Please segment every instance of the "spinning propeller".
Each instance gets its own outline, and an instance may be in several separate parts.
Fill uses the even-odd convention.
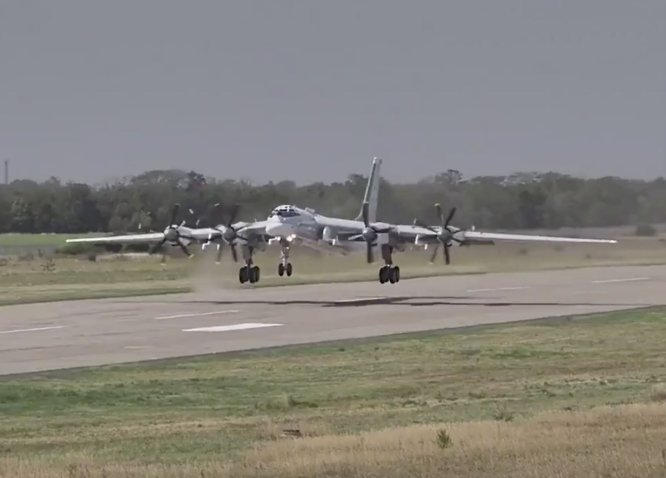
[[[226,224],[215,226],[212,228],[220,232],[220,237],[221,241],[218,242],[218,249],[216,258],[216,262],[220,263],[223,250],[223,244],[226,243],[229,245],[234,262],[238,262],[238,257],[235,245],[237,240],[243,240],[244,238],[239,235],[240,227],[236,228],[233,226],[240,207],[239,203],[231,206],[228,218]],[[222,211],[223,207],[221,203],[216,203],[214,206],[217,211]]]
[[[365,201],[362,206],[362,218],[365,226],[361,234],[362,238],[366,241],[366,258],[368,263],[372,263],[374,261],[373,254],[373,244],[381,233],[386,233],[390,232],[391,228],[379,228],[370,224],[369,221],[369,204]]]
[[[429,230],[436,234],[436,236],[438,243],[434,249],[431,257],[430,262],[434,262],[440,243],[443,247],[443,255],[446,265],[450,264],[450,255],[449,248],[453,245],[453,241],[463,246],[463,241],[455,237],[456,229],[454,229],[449,225],[456,212],[456,208],[454,207],[450,210],[448,215],[445,219],[441,205],[438,202],[435,206],[441,225],[438,230],[417,219],[414,220],[414,224],[418,226]]]
[[[176,203],[173,207],[169,226],[164,231],[164,236],[162,240],[151,249],[150,254],[157,252],[164,244],[168,242],[173,245],[178,245],[180,248],[186,255],[191,256],[191,255],[185,243],[181,240],[183,236],[180,229],[186,222],[184,219],[179,225],[176,222],[176,217],[180,208],[180,204]]]

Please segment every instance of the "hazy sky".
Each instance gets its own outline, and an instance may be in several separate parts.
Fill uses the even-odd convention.
[[[466,175],[499,174],[522,170],[553,170],[581,175],[666,176],[666,1],[662,0],[432,0],[225,1],[125,0],[0,0],[0,159],[11,159],[12,176],[41,180],[51,176],[97,182],[150,169],[184,168],[219,177],[246,178],[259,182],[291,178],[298,182],[339,180],[354,172],[366,173],[373,155],[384,157],[383,176],[392,181],[409,181],[455,167]]]

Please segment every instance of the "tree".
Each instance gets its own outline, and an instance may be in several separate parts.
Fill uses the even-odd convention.
[[[17,196],[13,201],[10,208],[10,214],[12,218],[12,231],[27,233],[33,232],[34,219],[31,205],[21,196]]]

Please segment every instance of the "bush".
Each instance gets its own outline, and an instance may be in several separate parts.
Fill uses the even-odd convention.
[[[95,247],[93,244],[85,243],[68,243],[58,248],[56,252],[59,254],[68,255],[80,255],[89,254],[95,252]]]
[[[451,437],[445,429],[442,429],[438,431],[436,438],[436,443],[439,448],[444,449],[451,447],[453,444]]]
[[[657,231],[655,227],[649,224],[641,224],[636,227],[635,234],[636,236],[647,237],[652,237],[657,235]]]

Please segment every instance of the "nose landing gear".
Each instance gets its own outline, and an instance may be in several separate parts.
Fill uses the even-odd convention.
[[[280,262],[278,265],[278,275],[281,277],[286,274],[289,278],[292,275],[293,271],[292,265],[289,261],[289,257],[290,245],[284,238],[281,242],[281,257]]]

